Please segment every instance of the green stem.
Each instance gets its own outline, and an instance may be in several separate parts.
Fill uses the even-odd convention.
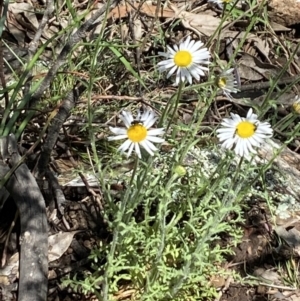
[[[124,218],[127,206],[128,201],[130,197],[131,191],[130,187],[131,188],[137,171],[139,160],[140,159],[136,156],[134,167],[131,178],[130,183],[123,198],[122,197],[120,209],[117,214],[117,217],[115,221],[117,223],[115,229],[114,228],[113,239],[111,245],[110,251],[107,257],[107,263],[103,279],[104,279],[102,287],[103,291],[103,300],[107,301],[108,299],[108,287],[109,285],[108,280],[110,277],[110,273],[112,265],[113,265],[112,262],[114,258],[117,246],[119,243],[119,235],[121,232],[119,228],[119,224],[122,223]]]
[[[171,125],[177,112],[178,106],[179,106],[179,102],[181,98],[184,86],[185,86],[185,82],[183,82],[181,81],[178,87],[177,94],[175,95],[177,95],[174,106],[173,112],[166,128],[166,132],[167,132]]]
[[[298,51],[300,45],[298,42],[298,45],[290,56],[288,60],[275,79],[267,93],[267,94],[264,98],[264,100],[261,106],[262,111],[266,108],[268,107],[268,103],[271,96],[275,88],[276,86],[277,88],[278,83],[284,76],[284,75],[294,59]],[[261,114],[260,117],[261,117],[265,114]]]
[[[291,113],[290,113],[280,120],[277,124],[273,126],[274,129],[278,129],[281,133],[282,132],[296,120],[299,116],[293,112]]]

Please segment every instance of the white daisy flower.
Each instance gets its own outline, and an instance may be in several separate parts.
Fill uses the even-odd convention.
[[[211,3],[217,6],[221,9],[223,9],[223,4],[228,4],[232,2],[232,0],[208,0],[208,3]]]
[[[256,153],[255,147],[259,147],[264,141],[272,136],[273,132],[269,123],[267,122],[261,122],[257,119],[257,115],[253,113],[252,107],[248,112],[246,117],[241,117],[237,114],[231,113],[231,118],[225,118],[221,124],[223,127],[217,130],[217,136],[222,143],[222,147],[229,149],[234,148],[234,151],[237,155],[242,156],[249,157],[250,153]]]
[[[222,72],[217,78],[217,83],[218,87],[222,90],[223,94],[229,98],[230,99],[232,99],[232,97],[230,93],[236,93],[240,90],[237,89],[237,82],[235,79],[233,72],[234,68],[232,68]]]
[[[141,153],[140,146],[142,146],[152,157],[157,149],[152,142],[159,143],[164,142],[164,139],[155,136],[164,134],[164,129],[162,128],[150,129],[158,118],[154,112],[150,110],[146,110],[144,113],[138,112],[137,120],[136,118],[135,120],[130,112],[123,111],[119,117],[123,122],[126,128],[119,128],[109,127],[110,131],[117,136],[108,137],[109,141],[115,140],[128,139],[117,149],[120,151],[125,153],[128,149],[127,156],[129,158],[134,148],[138,157],[141,158]]]
[[[163,72],[170,69],[167,75],[167,79],[176,72],[176,85],[178,85],[180,81],[184,82],[186,80],[192,85],[192,77],[199,81],[200,77],[205,75],[203,70],[208,70],[208,68],[201,65],[208,65],[209,63],[210,53],[206,47],[202,47],[204,44],[200,41],[194,41],[188,36],[186,40],[181,42],[179,46],[175,45],[173,47],[167,46],[168,51],[166,53],[162,52],[158,53],[168,59],[159,62],[157,65],[160,72]]]

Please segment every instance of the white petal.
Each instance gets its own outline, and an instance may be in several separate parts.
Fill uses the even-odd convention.
[[[127,139],[124,143],[123,141],[123,144],[117,149],[122,152],[126,152],[126,151],[131,145],[132,144],[133,144],[131,140],[128,139],[128,141]]]
[[[131,143],[131,144],[128,151],[127,155],[127,159],[131,154],[132,152],[134,147],[134,143]]]
[[[235,133],[235,128],[231,127],[222,127],[224,128],[220,128],[215,131],[218,133],[224,133],[226,132],[231,133]]]
[[[164,133],[164,129],[162,128],[156,128],[154,129],[148,130],[148,134],[149,136],[158,135],[163,135]]]
[[[148,136],[147,139],[149,141],[157,143],[163,143],[165,140],[162,138],[154,136]]]
[[[167,77],[168,79],[173,73],[174,75],[175,70],[176,72],[177,66],[176,65],[168,72]],[[179,68],[178,70],[180,70]]]
[[[123,128],[119,128],[109,127],[110,131],[116,135],[127,135],[127,129]]]
[[[244,146],[239,140],[234,149],[234,150],[237,155],[242,156],[243,156],[245,152],[244,147]]]
[[[128,135],[127,134],[125,135],[111,136],[107,137],[108,141],[111,141],[120,140],[128,138]]]
[[[153,111],[146,117],[148,118],[143,120],[142,118],[145,127],[148,129],[153,126],[153,124],[157,121],[157,117]]]
[[[129,128],[131,124],[132,121],[134,120],[132,115],[131,113],[126,111],[122,111],[120,117],[120,118],[123,122],[127,129],[128,128]]]
[[[224,148],[231,149],[233,147],[234,143],[234,139],[229,139],[227,140],[222,143],[222,147]]]
[[[174,48],[173,52],[175,53],[179,51],[179,47],[176,45],[173,46]]]
[[[173,59],[167,59],[169,60],[165,60],[158,63],[157,66],[163,70],[169,69],[170,68],[174,66],[175,66],[174,61]]]
[[[170,56],[170,54],[165,52],[158,52],[158,55],[163,56],[167,58],[171,57]]]
[[[190,46],[190,51],[195,55],[196,52],[197,54],[197,50],[201,48],[204,44],[200,41],[197,41],[191,48]]]
[[[141,142],[140,143],[147,152],[152,156],[154,155],[153,151],[152,150],[154,150],[154,151],[157,150],[155,146],[150,142],[146,140],[145,140]]]
[[[135,147],[135,151],[138,157],[141,159],[141,151],[139,145],[139,143],[134,143]]]
[[[222,141],[230,139],[234,139],[233,137],[235,136],[230,133],[223,133],[218,135],[217,134],[218,139],[222,142]]]
[[[193,81],[193,78],[191,74],[189,72],[188,75],[186,77],[188,82],[192,85]],[[197,81],[199,78],[196,78]]]

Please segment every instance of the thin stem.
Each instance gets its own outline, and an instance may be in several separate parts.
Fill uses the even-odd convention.
[[[178,87],[177,94],[175,95],[177,95],[174,106],[173,112],[171,118],[169,120],[168,124],[166,128],[166,132],[167,132],[171,125],[177,112],[178,106],[179,106],[179,102],[181,98],[182,94],[185,84],[186,83],[181,81]]]
[[[268,107],[268,102],[274,90],[278,85],[278,83],[284,76],[284,75],[291,63],[294,59],[297,53],[300,46],[299,42],[298,44],[288,60],[275,79],[267,93],[267,94],[264,98],[264,100],[261,106],[262,110],[267,107]]]
[[[280,120],[277,124],[272,127],[275,129],[277,129],[282,132],[296,120],[299,116],[293,112],[290,113]]]
[[[122,223],[125,213],[127,206],[127,204],[131,190],[132,184],[136,174],[139,160],[140,159],[136,156],[134,167],[131,178],[130,183],[122,200],[121,201],[121,205],[119,211],[118,211],[116,220],[117,224],[114,230],[110,251],[107,257],[107,263],[106,268],[104,273],[102,289],[103,291],[103,300],[106,301],[108,300],[108,289],[109,285],[108,280],[110,277],[110,270],[113,259],[115,255],[117,245],[119,244],[119,235],[121,232],[119,228],[119,224]]]

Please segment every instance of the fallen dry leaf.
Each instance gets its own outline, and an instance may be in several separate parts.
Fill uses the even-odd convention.
[[[280,283],[279,278],[280,280],[280,277],[278,273],[272,270],[263,268],[256,268],[253,273],[254,276],[260,278],[262,281],[270,283]]]
[[[263,78],[269,79],[270,77],[275,76],[279,73],[279,68],[271,64],[261,62],[259,59],[247,53],[244,53],[241,58],[238,62],[239,65],[238,70],[240,77],[248,80],[255,81],[261,80]]]
[[[290,31],[293,29],[284,26],[278,23],[271,20],[269,20],[269,24],[273,31],[275,32],[279,31],[283,32],[286,31]]]
[[[8,14],[6,22],[6,26],[8,30],[21,45],[24,42],[26,34],[31,40],[34,37],[35,33],[39,26],[39,23],[36,16],[34,8],[30,3],[22,2],[18,2],[14,3],[10,3],[8,7]]]
[[[221,19],[208,14],[200,14],[188,12],[170,3],[169,2],[169,7],[161,7],[156,15],[157,10],[157,6],[151,4],[151,1],[146,1],[141,4],[139,3],[131,5],[125,4],[119,5],[116,7],[109,13],[108,18],[117,19],[127,17],[129,13],[134,10],[138,12],[146,15],[153,18],[157,16],[161,18],[162,17],[170,19],[179,19],[184,27],[193,31],[200,36],[204,35],[207,36],[211,36],[215,31],[219,25]],[[223,25],[229,24],[228,22],[224,22]]]
[[[175,14],[174,18],[176,18],[180,19],[183,26],[188,29],[192,30],[197,34],[200,36],[204,35],[207,36],[211,36],[216,30],[220,24],[221,20],[221,19],[208,14],[193,13],[185,11],[186,10],[179,9],[174,5],[169,3],[169,7],[173,10]],[[227,25],[228,23],[226,20],[223,24],[223,26]]]
[[[81,231],[72,231],[70,232],[59,232],[53,235],[49,236],[48,240],[49,248],[48,258],[49,262],[51,262],[58,259],[66,252],[70,245],[73,239],[74,235]]]
[[[146,1],[142,3],[137,3],[129,5],[128,3],[118,5],[113,9],[112,9],[108,15],[108,18],[118,19],[122,18],[127,17],[130,12],[135,11],[146,15],[150,17],[155,17],[156,15],[157,6],[153,5],[152,6],[152,1]],[[161,7],[158,11],[157,17],[173,18],[175,14],[173,13],[175,12],[170,9]]]
[[[270,48],[266,40],[265,41],[260,38],[257,36],[253,37],[253,35],[249,35],[251,36],[246,40],[253,42],[255,48],[270,62],[269,58],[269,54]]]

